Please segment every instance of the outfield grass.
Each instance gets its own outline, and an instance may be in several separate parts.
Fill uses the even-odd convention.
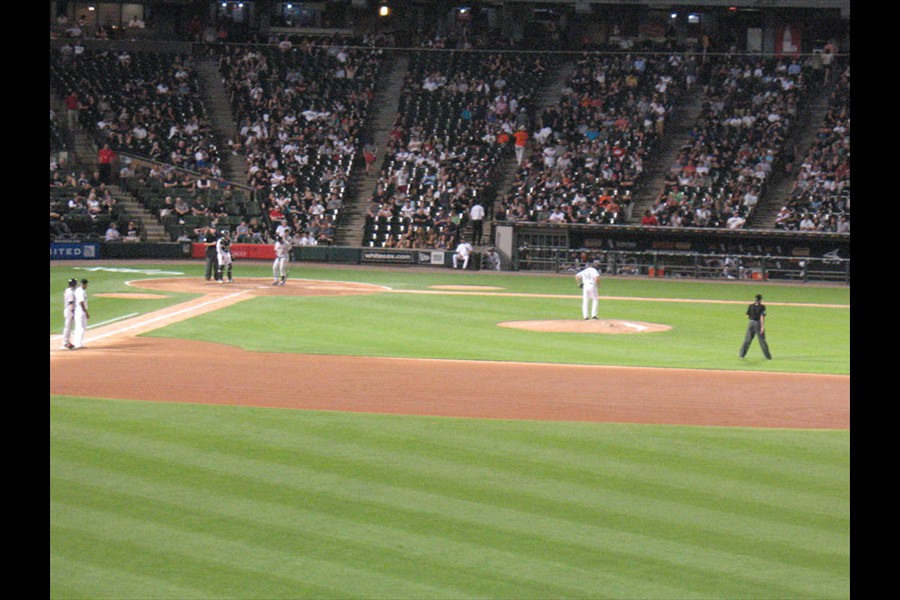
[[[849,598],[849,431],[774,430],[432,418],[120,401],[50,396],[50,552],[51,598]],[[506,291],[564,297],[526,298],[391,293],[337,298],[257,298],[149,334],[210,340],[262,351],[383,355],[849,373],[849,287],[626,279],[604,279],[602,316],[670,324],[671,332],[616,336],[540,334],[496,327],[505,320],[579,318],[580,299],[572,277],[435,271],[339,269],[294,264],[294,277],[375,283],[400,291],[452,284],[499,286]],[[90,278],[92,321],[102,322],[184,301],[185,293],[154,300],[123,300],[96,295],[133,290],[124,281],[149,276],[202,276],[202,264],[129,266],[126,272],[51,266],[51,334],[62,328],[58,301],[69,276]],[[755,346],[746,362],[735,360],[745,327],[744,305],[759,291],[770,305],[769,339],[776,360],[764,362]],[[238,264],[237,277],[270,277],[269,264]],[[665,302],[681,298],[735,301],[739,304]]]
[[[849,433],[837,431],[801,431],[470,420],[51,398],[51,597],[258,598],[849,598]]]

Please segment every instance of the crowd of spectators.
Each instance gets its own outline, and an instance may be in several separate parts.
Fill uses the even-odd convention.
[[[60,13],[51,25],[49,34],[51,40],[71,40],[76,44],[85,39],[103,40],[122,39],[133,39],[143,36],[147,29],[145,21],[137,15],[133,15],[120,24],[116,25],[108,24],[100,24],[89,18],[87,14],[82,14],[71,20],[65,13]]]
[[[548,56],[541,53],[470,50],[453,52],[442,49],[441,44],[433,41],[422,45],[426,49],[411,55],[410,64],[403,86],[399,111],[384,152],[367,215],[364,243],[373,246],[453,249],[469,220],[470,211],[476,204],[490,210],[495,194],[493,182],[498,160],[512,154],[512,134],[533,119],[533,98],[550,67]]]
[[[99,239],[112,223],[128,222],[128,216],[123,210],[107,185],[102,181],[98,172],[74,171],[66,169],[66,165],[58,163],[51,151],[49,170],[49,191],[50,227],[49,232],[51,240],[81,237]],[[140,232],[135,228],[136,241],[140,240]]]
[[[411,56],[393,129],[371,176],[378,178],[366,215],[365,242],[372,246],[453,249],[460,240],[473,205],[483,205],[497,221],[606,224],[631,222],[632,190],[665,129],[675,103],[697,78],[696,57],[676,52],[581,53],[558,103],[538,111],[533,98],[557,60],[551,53],[479,49],[463,35],[448,50],[444,38],[428,38]],[[51,86],[65,97],[66,126],[91,132],[98,145],[143,156],[167,166],[147,175],[161,186],[189,189],[189,214],[216,218],[236,215],[202,204],[222,184],[221,155],[229,152],[244,158],[261,213],[241,224],[243,240],[266,241],[278,225],[304,244],[333,244],[353,167],[362,165],[363,147],[375,148],[362,134],[386,54],[379,47],[392,43],[388,35],[367,35],[362,42],[338,35],[280,37],[267,45],[216,45],[215,50],[237,127],[234,139],[215,140],[199,90],[199,79],[191,56],[119,49],[85,49],[74,34],[65,44],[50,49]],[[778,164],[796,173],[796,185],[776,222],[780,229],[849,232],[849,67],[839,72],[827,117],[807,154],[792,160],[784,147],[793,121],[804,103],[811,66],[801,58],[733,55],[711,59],[701,116],[671,167],[663,189],[640,223],[654,226],[742,228],[755,211]],[[53,220],[53,214],[97,215],[109,190],[86,191],[76,175],[51,168],[51,185],[75,190],[64,208],[51,199],[51,228],[65,228],[65,219]],[[503,157],[515,157],[519,165],[513,187],[495,202],[496,168]],[[63,145],[63,115],[50,110],[51,155]],[[122,239],[127,237],[127,223],[118,222]]]
[[[675,102],[687,87],[696,65],[679,54],[615,54],[585,53],[577,60],[574,71],[557,105],[546,107],[535,126],[527,130],[531,151],[518,157],[520,167],[513,187],[504,197],[495,213],[498,220],[558,223],[623,223],[629,220],[632,203],[631,190],[643,173],[644,163],[662,134]]]
[[[840,74],[831,94],[828,111],[812,145],[794,170],[796,179],[787,204],[779,211],[775,225],[776,229],[850,233],[850,68],[848,64]]]
[[[351,168],[361,149],[361,131],[368,113],[383,56],[382,51],[372,46],[352,46],[349,39],[335,35],[318,37],[303,36],[274,46],[225,46],[220,50],[219,67],[229,95],[238,131],[236,138],[229,141],[230,151],[244,158],[248,168],[248,182],[256,191],[262,208],[273,225],[287,220],[294,238],[311,236],[320,244],[333,244],[338,215],[344,204]]]
[[[173,238],[182,241],[202,241],[205,228],[210,227],[217,233],[227,229],[232,232],[234,241],[250,243],[268,243],[272,241],[268,224],[248,190],[240,188],[224,180],[214,180],[204,175],[180,170],[170,165],[152,164],[135,167],[131,176],[126,179],[120,176],[120,182],[133,195],[138,198],[147,210],[156,217]]]
[[[93,135],[98,146],[108,143],[114,151],[132,153],[181,168],[199,172],[206,171],[214,178],[221,178],[219,145],[211,131],[192,59],[189,55],[108,49],[86,50],[80,54],[68,51],[65,46],[51,49],[50,68],[51,85],[65,98],[70,126],[82,128]]]
[[[784,160],[786,139],[805,98],[810,65],[800,58],[741,56],[723,56],[713,63],[700,117],[690,136],[670,168],[665,186],[645,219],[661,226],[742,229],[765,193],[773,171]]]

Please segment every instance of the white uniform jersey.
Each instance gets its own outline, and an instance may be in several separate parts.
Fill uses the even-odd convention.
[[[76,312],[82,312],[88,308],[88,302],[87,291],[80,287],[74,291],[75,305]]]
[[[286,258],[289,254],[292,247],[291,243],[285,240],[286,241],[276,241],[274,245],[274,249],[276,258]]]
[[[600,275],[598,271],[593,267],[588,267],[576,274],[577,280],[586,287],[595,287],[599,281]]]
[[[232,264],[231,245],[231,241],[224,238],[220,238],[216,243],[217,257],[220,266]]]
[[[73,314],[75,309],[75,289],[71,287],[67,287],[64,292],[64,314],[69,315]]]
[[[230,253],[230,242],[225,240],[225,238],[220,238],[216,243],[216,247],[217,253],[222,254]]]

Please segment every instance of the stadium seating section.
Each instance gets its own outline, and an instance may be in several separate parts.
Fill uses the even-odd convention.
[[[753,219],[778,168],[794,179],[793,188],[773,226],[787,230],[850,232],[850,68],[836,72],[826,115],[810,148],[793,148],[791,130],[815,88],[809,63],[797,58],[736,55],[707,57],[705,81],[697,81],[695,57],[677,53],[566,53],[427,49],[411,52],[390,140],[366,140],[365,128],[388,57],[384,50],[335,36],[303,39],[290,47],[219,44],[215,56],[230,104],[236,135],[224,141],[213,133],[193,56],[145,51],[85,50],[79,54],[50,49],[50,85],[60,100],[77,91],[82,103],[78,126],[118,152],[140,157],[153,167],[139,170],[120,182],[164,227],[171,239],[189,238],[206,225],[232,229],[251,224],[261,242],[282,222],[320,245],[333,243],[351,194],[351,182],[362,166],[362,145],[376,142],[381,150],[363,233],[363,245],[377,247],[452,248],[466,224],[468,207],[478,199],[492,218],[513,221],[601,224],[638,223],[640,215],[631,215],[635,191],[662,142],[667,141],[675,108],[693,86],[700,86],[702,106],[649,209],[655,226],[742,228]],[[101,237],[110,219],[127,228],[129,218],[120,207],[91,212],[87,197],[107,194],[107,190],[52,164],[52,157],[72,146],[64,115],[50,111],[51,236]],[[514,161],[513,134],[521,128],[529,134],[529,144],[507,189],[495,189],[501,167]],[[247,181],[224,182],[221,165],[228,154],[237,155],[247,166]],[[550,75],[565,67],[572,73],[555,99],[538,107]],[[169,210],[166,198],[184,198],[195,210],[182,214]]]

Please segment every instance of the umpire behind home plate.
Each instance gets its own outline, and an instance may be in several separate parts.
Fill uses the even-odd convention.
[[[214,278],[218,279],[218,267],[216,241],[216,228],[209,226],[203,229],[201,242],[205,243],[205,259],[206,263],[205,278],[207,282]]]

